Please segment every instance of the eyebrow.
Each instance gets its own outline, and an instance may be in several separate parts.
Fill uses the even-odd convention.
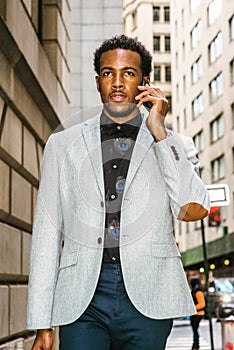
[[[137,72],[137,69],[133,67],[129,67],[131,66],[127,67],[129,66],[121,68],[124,70],[129,70],[129,69],[134,71]],[[113,69],[115,68],[111,67],[105,66],[107,67],[103,67],[101,70],[101,72],[106,69],[111,70],[115,70]]]

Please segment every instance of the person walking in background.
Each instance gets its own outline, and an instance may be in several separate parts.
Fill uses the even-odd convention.
[[[190,319],[191,325],[193,332],[193,343],[192,350],[199,350],[199,335],[198,330],[200,322],[202,319],[205,313],[205,308],[206,304],[204,294],[201,287],[201,283],[200,279],[196,276],[197,277],[192,277],[190,281],[191,287],[191,291],[192,295],[195,305],[197,313],[196,314],[191,316]]]

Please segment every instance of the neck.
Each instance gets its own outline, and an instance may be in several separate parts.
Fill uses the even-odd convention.
[[[125,123],[133,119],[137,116],[139,111],[138,108],[134,109],[134,111],[127,116],[118,116],[120,117],[112,116],[104,107],[104,111],[107,117],[108,117],[116,123],[121,124]]]

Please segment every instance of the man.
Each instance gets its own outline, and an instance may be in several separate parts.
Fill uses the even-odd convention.
[[[196,171],[198,162],[192,140],[167,130],[164,123],[168,108],[168,102],[158,88],[150,86],[151,56],[142,44],[128,37],[121,35],[105,41],[95,52],[94,65],[97,73],[96,82],[103,105],[102,113],[86,122],[51,136],[47,143],[44,154],[42,173],[34,222],[31,258],[28,311],[28,328],[38,330],[33,350],[52,349],[52,326],[60,326],[60,350],[164,350],[172,325],[172,318],[194,314],[195,310],[173,234],[173,214],[178,220],[191,221],[203,218],[208,214],[209,197]],[[151,103],[149,112],[144,115],[138,109],[146,102]],[[61,250],[62,233],[64,238],[64,245]]]

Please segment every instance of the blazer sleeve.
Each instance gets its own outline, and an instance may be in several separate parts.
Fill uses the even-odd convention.
[[[54,142],[55,135],[51,135],[48,140],[43,154],[41,178],[35,211],[33,227],[30,266],[29,286],[28,293],[27,324],[28,329],[42,329],[51,327],[51,317],[54,291],[57,277],[57,272],[60,249],[61,235],[63,225],[62,212],[60,199],[59,170]]]
[[[199,161],[197,157],[197,151],[191,138],[173,132],[172,135],[154,145],[155,152],[158,160],[161,173],[166,183],[167,193],[170,199],[171,207],[173,213],[175,217],[181,219],[181,209],[189,205],[191,209],[199,207],[203,209],[199,212],[204,214],[195,213],[190,215],[191,220],[184,220],[187,221],[194,221],[202,218],[208,214],[210,203],[209,194],[199,176]]]

